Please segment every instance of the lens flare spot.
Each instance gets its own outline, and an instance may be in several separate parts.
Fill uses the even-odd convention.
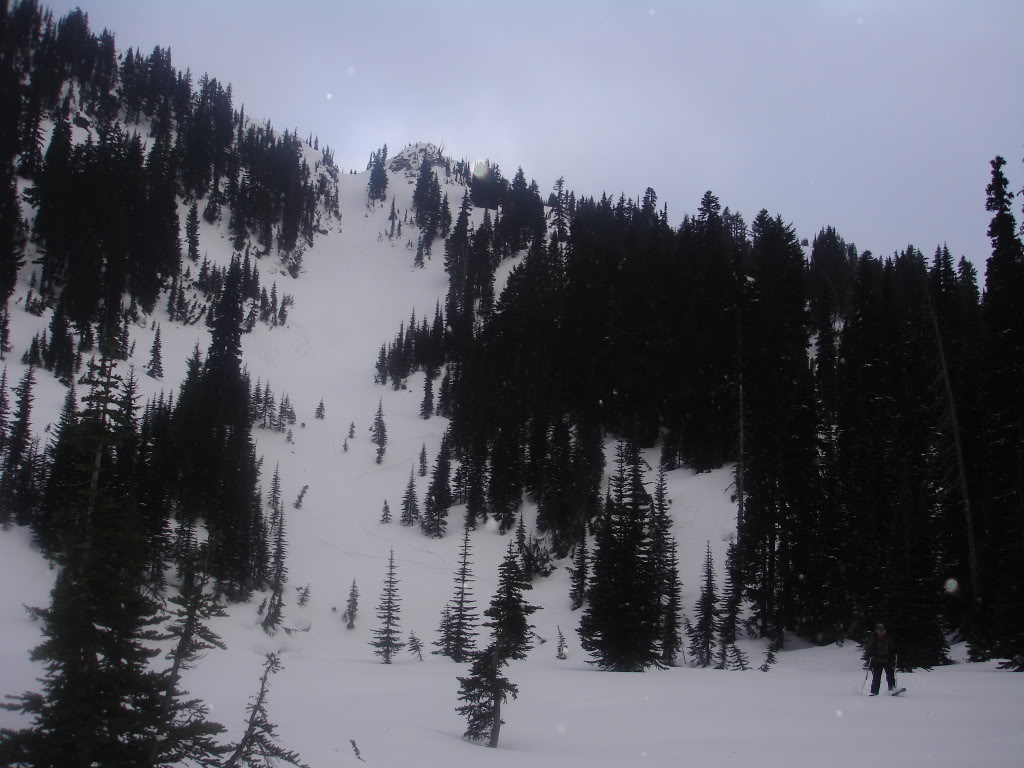
[[[841,709],[837,709],[834,714],[837,719],[841,719],[842,718],[844,713]]]
[[[945,581],[944,585],[945,591],[949,594],[953,595],[958,593],[960,589],[960,586],[958,582],[955,578],[950,578]]]
[[[325,94],[325,100],[329,102],[333,100],[333,93],[329,92]]]
[[[477,160],[474,165],[473,172],[474,176],[478,179],[482,179],[486,177],[488,173],[488,167],[486,162],[482,160]]]

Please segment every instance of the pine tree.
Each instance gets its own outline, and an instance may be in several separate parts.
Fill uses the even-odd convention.
[[[652,665],[662,666],[659,638],[661,607],[656,602],[658,573],[650,557],[650,498],[644,489],[642,459],[635,445],[622,441],[617,447],[616,472],[611,481],[610,498],[597,530],[587,602],[578,630],[583,648],[594,657],[592,662],[602,668],[615,671],[641,671]]]
[[[706,550],[700,594],[694,610],[696,618],[690,637],[690,651],[695,663],[703,667],[711,666],[714,660],[715,637],[719,629],[719,612],[713,560],[709,540],[706,544]]]
[[[423,647],[422,641],[417,636],[414,631],[411,631],[407,642],[407,648],[410,653],[418,658],[419,661],[423,661],[422,651]]]
[[[158,380],[163,378],[162,357],[161,330],[158,324],[156,331],[153,344],[151,350],[151,356],[147,371],[147,375]]]
[[[427,455],[425,443],[423,442],[419,456],[419,476],[424,477],[426,476],[428,467],[427,459]]]
[[[199,223],[197,202],[193,201],[186,220],[186,229],[187,251],[188,258],[194,263],[198,263],[199,243],[198,235],[199,233]]]
[[[588,562],[586,542],[586,536],[583,536],[577,545],[573,560],[573,565],[570,571],[570,593],[569,593],[571,608],[574,611],[583,606],[586,599],[586,587],[588,579]]]
[[[428,419],[433,415],[434,402],[432,380],[429,371],[425,379],[423,400],[421,404],[420,413],[421,418]]]
[[[396,571],[394,561],[394,549],[390,553],[384,585],[377,613],[377,617],[381,624],[379,628],[373,630],[374,639],[370,644],[375,649],[374,653],[382,658],[382,663],[390,664],[393,657],[405,645],[399,638],[399,625],[400,601],[397,588],[399,581],[396,577]]]
[[[471,584],[474,580],[470,566],[469,556],[470,552],[469,527],[465,528],[459,555],[459,566],[455,574],[455,592],[449,603],[450,608],[448,629],[449,637],[449,656],[455,661],[461,663],[467,661],[475,649],[476,626],[477,620]]]
[[[430,483],[425,500],[424,511],[421,521],[421,528],[424,534],[433,538],[443,538],[447,525],[447,516],[452,503],[452,495],[450,483],[450,473],[451,469],[450,450],[446,441],[442,441],[442,445],[439,451],[432,474]]]
[[[467,718],[467,728],[464,737],[470,740],[488,739],[488,747],[497,747],[501,724],[501,706],[510,695],[515,699],[519,688],[501,675],[501,669],[512,659],[523,659],[531,646],[532,627],[527,618],[538,608],[525,602],[522,592],[532,587],[525,578],[510,541],[508,551],[499,569],[499,584],[490,606],[484,613],[490,620],[484,624],[492,630],[492,644],[476,654],[468,677],[458,677],[460,685],[459,700],[467,702],[456,710]]]
[[[440,649],[432,652],[435,655],[441,655],[451,657],[451,609],[450,604],[446,604],[442,611],[441,617],[437,632],[440,637],[432,644]]]
[[[355,435],[355,426],[354,421],[350,423],[349,430],[347,436],[348,439],[354,439]]]
[[[385,498],[382,510],[380,521],[383,524],[387,524],[391,522],[391,511],[387,500]]]
[[[741,606],[741,584],[735,542],[730,540],[726,555],[725,580],[722,598],[721,616],[718,627],[718,660],[715,668],[745,670],[749,666],[745,653],[735,645],[739,629],[739,617]]]
[[[179,688],[183,671],[194,668],[207,651],[227,648],[222,639],[207,624],[212,618],[227,616],[226,611],[216,595],[207,591],[209,576],[198,569],[199,563],[204,553],[189,553],[183,568],[183,580],[178,594],[168,598],[168,602],[176,607],[171,613],[172,621],[163,637],[177,641],[166,658],[173,663],[161,676],[160,722],[152,738],[146,766],[176,766],[188,760],[203,766],[221,766],[220,758],[229,748],[218,743],[213,737],[225,730],[221,724],[207,720],[209,709],[201,700],[184,698],[189,693]]]
[[[400,517],[400,523],[405,526],[411,526],[420,521],[420,514],[416,492],[413,470],[411,469],[408,484],[402,500],[402,509]]]
[[[261,625],[267,634],[273,635],[280,626],[283,619],[283,605],[284,589],[287,579],[286,549],[284,507],[281,497],[279,467],[275,467],[275,471],[272,482],[271,505],[272,509],[271,524],[271,533],[274,542],[271,563],[271,593]]]
[[[315,411],[315,418],[321,420],[325,419],[325,407],[324,402],[322,397]]]
[[[249,714],[246,730],[231,755],[223,764],[224,768],[264,768],[282,761],[300,768],[308,768],[301,760],[297,752],[285,749],[277,743],[276,726],[270,722],[266,706],[269,689],[269,676],[283,669],[277,654],[266,654],[266,659],[258,693],[254,701],[246,707]]]
[[[30,457],[30,424],[32,405],[34,399],[35,369],[30,365],[14,390],[16,398],[13,416],[4,439],[6,450],[0,461],[0,526],[6,526],[14,516],[21,523],[28,513],[28,502],[25,491],[31,486],[25,483],[26,475],[31,469]]]
[[[667,552],[668,556],[667,565],[668,583],[663,597],[662,614],[660,621],[661,637],[660,636],[662,662],[667,666],[673,666],[679,654],[683,648],[683,637],[680,631],[680,618],[682,610],[682,587],[678,575],[677,544],[674,537],[670,537]]]
[[[84,380],[88,387],[79,418],[65,438],[76,448],[77,470],[58,516],[61,567],[56,578],[49,608],[32,611],[43,620],[44,642],[32,653],[35,660],[44,662],[43,694],[29,692],[15,698],[19,703],[8,706],[32,717],[31,727],[0,733],[0,762],[6,764],[67,766],[74,768],[101,765],[141,765],[151,748],[151,735],[160,727],[161,687],[158,674],[149,668],[150,659],[158,653],[145,644],[156,637],[151,627],[159,620],[155,603],[143,594],[144,543],[133,475],[118,463],[115,448],[137,429],[120,396],[120,377],[114,373],[111,356],[104,354],[99,364],[91,363]]]
[[[355,619],[358,608],[358,599],[359,595],[355,578],[353,580],[350,589],[347,601],[345,615],[347,629],[354,629],[355,625]]]
[[[561,660],[565,660],[567,657],[565,652],[566,650],[566,639],[559,626],[557,628],[557,636],[556,659]]]
[[[386,449],[387,437],[387,431],[383,415],[382,400],[381,398],[371,429],[372,436],[371,441],[377,446],[376,459],[376,463],[381,464]]]

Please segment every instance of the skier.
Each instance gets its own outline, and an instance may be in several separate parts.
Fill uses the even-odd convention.
[[[888,634],[883,623],[878,623],[873,633],[865,646],[865,654],[868,660],[872,674],[872,680],[870,695],[875,697],[879,693],[882,671],[885,670],[889,693],[895,692],[895,671],[894,666],[895,642]]]

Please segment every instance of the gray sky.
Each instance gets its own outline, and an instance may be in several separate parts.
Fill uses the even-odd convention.
[[[967,255],[982,269],[989,250],[984,202],[991,157],[1003,154],[1015,189],[1024,181],[1024,1],[1012,0],[708,0],[702,2],[517,0],[513,2],[297,0],[271,3],[258,0],[86,0],[47,3],[59,16],[80,3],[95,31],[108,27],[121,48],[171,47],[174,66],[233,84],[236,108],[244,102],[246,113],[329,143],[341,167],[364,170],[369,153],[386,141],[392,152],[415,140],[442,143],[456,159],[491,158],[509,178],[520,164],[546,195],[560,174],[578,195],[639,195],[651,185],[676,226],[708,188],[750,221],[761,207],[780,214],[808,239],[829,223],[857,247],[886,255],[911,243],[928,254],[945,241],[956,256]]]

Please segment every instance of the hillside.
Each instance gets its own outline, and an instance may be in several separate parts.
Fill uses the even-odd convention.
[[[878,258],[824,226],[811,241],[765,208],[748,220],[709,190],[678,223],[655,191],[597,198],[484,161],[456,160],[429,143],[374,149],[365,172],[343,171],[321,139],[255,119],[226,83],[172,67],[170,49],[118,51],[112,33],[93,34],[82,10],[57,20],[30,0],[0,6],[0,289],[0,682],[0,762],[20,766],[197,765],[174,752],[194,715],[224,725],[219,744],[239,742],[267,660],[281,660],[266,703],[278,743],[310,765],[703,765],[1018,764],[1020,737],[1024,651],[1019,503],[1024,453],[1024,327],[1015,303],[1024,285],[1024,256],[1001,156],[990,162],[991,255],[981,291],[975,267],[939,246],[930,262],[916,246]],[[519,690],[503,707],[498,750],[467,740],[458,697],[489,662]],[[878,620],[895,636],[901,698],[867,698],[860,643]],[[180,601],[198,594],[226,611],[207,623],[224,640],[182,657]],[[453,652],[450,621],[461,569],[478,625],[487,606],[496,631],[477,627],[475,655]],[[398,638],[422,640],[424,653],[377,654],[386,572],[397,580]],[[516,624],[519,586],[536,611]],[[419,519],[399,521],[413,493]],[[238,768],[236,760],[208,759],[203,765]]]
[[[1007,719],[1024,701],[1016,679],[979,664],[900,676],[915,698],[905,701],[870,701],[856,697],[861,676],[856,646],[787,649],[770,675],[681,668],[624,676],[592,670],[574,632],[580,614],[569,612],[567,562],[536,584],[529,599],[543,608],[533,616],[542,643],[508,673],[521,686],[521,698],[507,707],[501,747],[495,754],[459,740],[463,725],[454,710],[460,664],[426,654],[422,663],[403,653],[392,667],[380,665],[368,645],[388,551],[395,550],[402,602],[401,627],[432,643],[458,562],[458,534],[430,541],[413,528],[378,523],[384,499],[395,513],[422,444],[433,458],[446,420],[418,418],[423,374],[411,375],[407,391],[373,384],[372,362],[381,342],[413,308],[420,318],[444,298],[445,276],[437,253],[422,270],[413,268],[413,249],[379,236],[388,227],[385,207],[366,208],[366,173],[340,176],[341,219],[305,255],[303,273],[295,280],[263,258],[258,267],[296,300],[284,327],[259,326],[244,338],[244,360],[251,376],[288,395],[298,415],[291,443],[281,434],[255,429],[266,484],[272,468],[279,465],[287,511],[290,584],[283,625],[301,631],[264,634],[256,611],[261,598],[234,607],[216,626],[229,648],[211,653],[187,678],[187,687],[210,703],[213,717],[236,731],[266,652],[280,652],[285,669],[275,680],[270,707],[284,745],[298,750],[311,766],[358,764],[347,741],[354,738],[368,764],[401,765],[414,760],[468,766],[483,759],[497,765],[623,765],[637,759],[652,765],[674,765],[687,758],[705,765],[779,764],[812,766],[825,757],[839,766],[908,761],[955,766],[987,754],[986,766],[1013,765],[1015,725]],[[5,693],[31,689],[39,669],[28,663],[28,651],[38,640],[38,624],[29,620],[21,604],[44,605],[51,571],[31,549],[27,532],[14,527],[0,535],[0,615]],[[727,469],[699,475],[682,468],[668,474],[687,614],[696,598],[705,541],[710,541],[719,569],[736,514],[730,499],[731,472]],[[194,344],[207,344],[207,328],[169,323],[161,307],[131,330],[135,352],[129,362],[141,373],[148,362],[155,320],[162,329],[165,377],[161,382],[139,375],[145,399],[176,387]],[[485,605],[496,585],[496,565],[509,539],[486,527],[471,536],[477,605]],[[40,374],[32,427],[42,441],[63,400],[63,387]],[[232,254],[225,227],[201,223],[200,244],[213,263],[226,264]],[[376,465],[367,430],[381,401],[390,435],[383,463]],[[16,311],[12,344],[22,350],[44,321]],[[353,578],[360,589],[360,614],[354,630],[346,630],[340,616]],[[403,172],[388,172],[399,211],[409,207],[412,188]],[[559,626],[568,640],[568,661],[555,661],[554,639]],[[310,585],[309,605],[299,608],[296,590]],[[24,274],[12,304],[22,302],[29,286]],[[764,651],[760,642],[743,643],[754,660]],[[8,380],[17,380],[23,368],[10,358]],[[0,713],[0,722],[9,727],[19,722],[13,713]],[[347,452],[342,447],[351,421],[357,426]],[[327,410],[325,420],[312,417],[321,397]],[[290,504],[308,484],[301,510]],[[463,190],[452,184],[446,190],[456,200]],[[421,499],[428,479],[416,477]]]

